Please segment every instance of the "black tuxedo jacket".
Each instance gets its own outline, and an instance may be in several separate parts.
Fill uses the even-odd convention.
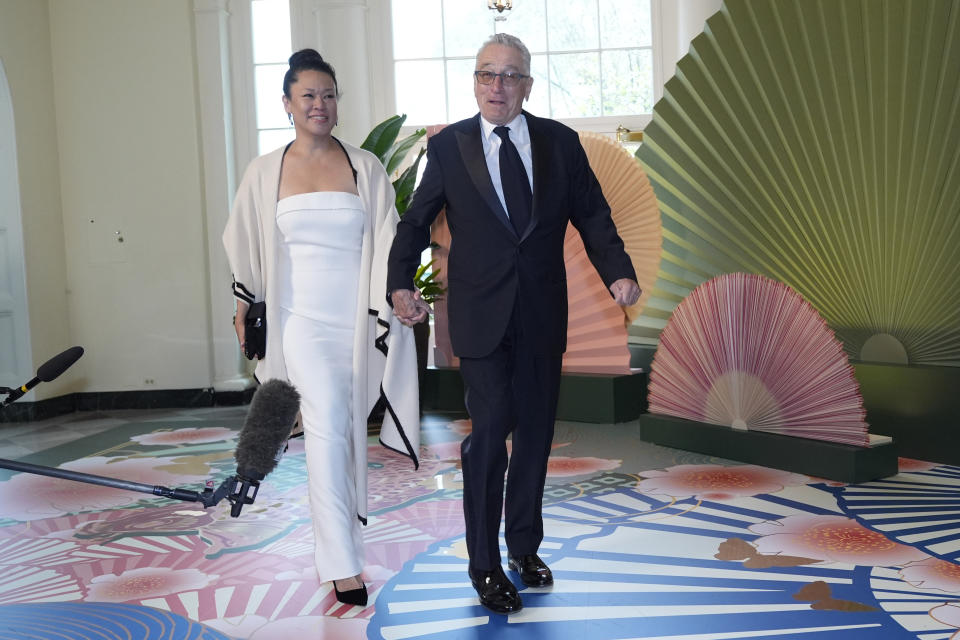
[[[429,240],[431,223],[444,207],[452,239],[449,253],[446,294],[451,342],[456,356],[476,358],[491,354],[503,337],[515,305],[522,338],[536,354],[560,354],[566,349],[567,295],[563,248],[568,220],[578,229],[590,259],[607,286],[621,278],[637,278],[611,217],[609,208],[575,131],[553,120],[537,118],[524,111],[531,139],[533,174],[533,205],[530,226],[518,236],[499,200],[490,177],[483,152],[479,114],[446,127],[428,140],[426,168],[409,208],[401,219],[389,257],[387,291],[412,288],[413,276]]]

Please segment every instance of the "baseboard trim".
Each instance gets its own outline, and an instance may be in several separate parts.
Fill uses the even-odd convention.
[[[33,402],[16,402],[0,410],[0,423],[29,422],[43,420],[80,411],[136,409],[189,408],[244,405],[249,403],[255,389],[251,388],[243,391],[218,392],[210,388],[160,390],[75,393]]]
[[[33,402],[17,402],[0,409],[0,423],[30,422],[43,420],[61,415],[72,413],[76,410],[76,394],[70,394]]]

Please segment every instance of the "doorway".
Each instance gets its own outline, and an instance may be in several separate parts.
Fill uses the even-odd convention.
[[[19,386],[32,376],[32,363],[30,343],[29,315],[27,305],[22,217],[19,194],[19,183],[12,99],[2,59],[0,61],[0,386],[14,387]]]

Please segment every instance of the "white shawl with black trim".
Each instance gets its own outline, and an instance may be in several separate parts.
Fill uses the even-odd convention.
[[[395,206],[395,192],[380,161],[373,154],[342,142],[357,176],[358,191],[366,217],[362,243],[360,284],[355,327],[352,414],[354,441],[354,461],[359,517],[365,521],[367,514],[367,417],[382,392],[386,401],[386,411],[380,435],[382,445],[408,456],[418,467],[419,439],[419,404],[416,359],[413,330],[399,323],[386,301],[386,263],[399,218]],[[273,378],[287,380],[280,331],[270,330],[279,323],[277,308],[270,296],[276,289],[277,241],[276,209],[283,152],[281,148],[252,160],[241,182],[223,236],[223,242],[235,281],[234,294],[247,302],[266,300],[267,322],[266,357],[256,365],[256,376],[261,383]]]

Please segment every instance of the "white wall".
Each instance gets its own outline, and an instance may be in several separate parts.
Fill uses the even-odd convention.
[[[85,348],[83,392],[209,387],[211,383],[209,296],[206,274],[206,234],[202,204],[192,6],[190,0],[98,0],[94,1],[50,0],[50,36],[54,83],[47,87],[48,99],[55,99],[60,181],[69,293],[68,304],[73,339]],[[225,309],[221,322],[229,323],[231,312]],[[44,318],[34,315],[31,324],[42,324]]]
[[[0,0],[0,54],[5,68],[13,105],[23,233],[32,362],[22,381],[32,379],[35,368],[57,353],[73,345],[68,312],[65,250],[59,187],[60,182],[48,7],[44,0]],[[78,390],[83,376],[83,366],[79,364],[53,383],[40,385],[26,400],[47,398]]]
[[[721,9],[722,0],[662,0],[660,8],[660,18],[661,60],[660,68],[661,84],[665,83],[675,74],[676,62],[688,53],[690,42],[703,31],[706,20]]]

